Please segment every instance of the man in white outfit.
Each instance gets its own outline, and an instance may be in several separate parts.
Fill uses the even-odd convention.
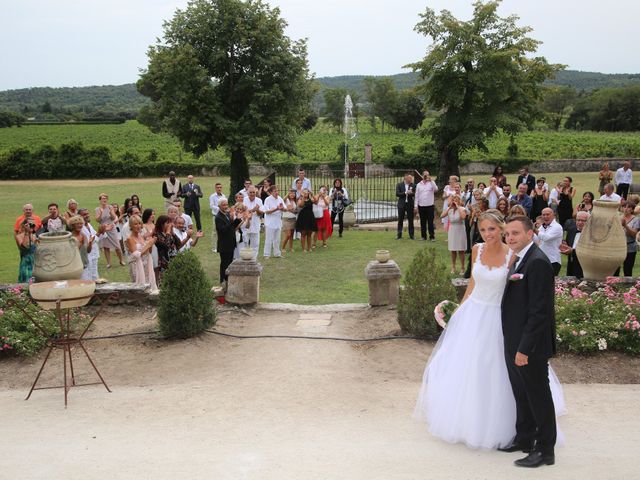
[[[633,182],[632,176],[632,172],[629,161],[625,161],[622,168],[617,169],[614,177],[614,181],[616,185],[616,194],[620,196],[626,200],[629,190],[630,186]]]
[[[270,258],[272,249],[274,258],[281,258],[280,240],[282,227],[282,214],[285,208],[284,202],[278,193],[278,189],[275,185],[270,187],[269,191],[270,195],[264,200],[264,219],[265,233],[264,258]]]
[[[100,249],[98,245],[98,234],[91,224],[90,225],[91,217],[89,210],[85,208],[78,209],[78,214],[81,215],[85,223],[82,229],[82,233],[85,237],[87,241],[92,241],[92,250],[87,254],[88,262],[82,273],[81,278],[83,280],[91,280],[95,281],[99,280],[98,265],[100,254]],[[103,232],[104,227],[101,227]]]
[[[247,208],[247,210],[251,215],[250,227],[247,231],[248,238],[243,240],[247,245],[254,250],[254,260],[257,259],[260,241],[260,216],[264,213],[262,200],[256,196],[256,187],[252,185],[247,190],[247,196],[244,198],[243,203]]]
[[[484,189],[484,195],[487,199],[489,203],[489,208],[496,209],[499,198],[503,196],[503,190],[498,186],[497,179],[493,176],[490,180],[490,185]]]
[[[556,276],[557,276],[561,268],[561,254],[560,247],[562,243],[563,235],[563,228],[555,219],[555,214],[551,208],[544,208],[541,213],[542,219],[542,223],[536,223],[534,232],[536,233],[538,240],[538,245],[540,249],[548,258],[552,265]]]
[[[604,193],[600,198],[600,200],[613,202],[620,203],[622,199],[622,197],[614,192],[614,188],[613,184],[609,183],[604,186]]]
[[[219,206],[218,208],[219,201],[226,198],[222,191],[222,183],[215,183],[215,192],[209,196],[209,203],[213,218],[212,246],[212,252],[217,253],[216,247],[217,245],[217,232],[215,226],[215,218],[219,210]]]

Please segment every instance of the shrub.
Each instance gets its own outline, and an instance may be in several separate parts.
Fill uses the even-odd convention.
[[[216,318],[211,291],[211,284],[196,255],[191,251],[186,251],[172,259],[162,279],[158,310],[159,329],[163,336],[169,338],[187,338],[200,333],[215,323]]]
[[[12,353],[23,356],[30,356],[35,354],[47,343],[47,337],[42,334],[28,317],[18,308],[14,305],[10,305],[9,300],[13,300],[41,325],[43,329],[52,336],[60,333],[59,325],[54,312],[44,310],[30,300],[25,290],[19,286],[4,292],[0,293],[0,355]],[[86,324],[88,317],[76,310],[71,310],[71,328],[75,331],[82,329]]]
[[[639,293],[640,282],[628,289],[615,290],[615,279],[610,279],[607,283],[590,294],[579,288],[561,284],[556,285],[556,339],[559,350],[580,353],[587,353],[610,350],[636,354],[640,353],[640,299]]]
[[[456,291],[447,272],[447,266],[438,257],[433,247],[425,247],[416,254],[404,277],[404,287],[401,291],[397,308],[398,322],[403,331],[419,337],[434,337],[438,335],[440,330],[435,321],[433,312],[436,305],[444,300],[456,301]]]
[[[404,156],[406,152],[405,151],[405,146],[403,145],[393,145],[391,148],[391,149],[393,156]]]

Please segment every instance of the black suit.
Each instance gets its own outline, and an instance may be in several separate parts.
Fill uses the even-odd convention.
[[[216,214],[215,221],[215,226],[217,234],[217,250],[220,256],[220,281],[226,281],[227,277],[226,270],[233,260],[233,256],[236,245],[236,237],[235,235],[236,227],[242,222],[238,217],[233,220],[226,214],[220,211]]]
[[[546,255],[533,243],[516,269],[514,264],[510,270],[502,301],[502,328],[504,336],[505,356],[509,377],[516,402],[517,415],[515,443],[526,445],[536,443],[536,450],[546,454],[553,454],[556,437],[555,411],[549,384],[548,359],[556,352],[555,337],[555,312],[554,307],[555,277],[553,268]],[[528,365],[519,367],[514,364],[517,351],[528,356]],[[512,279],[513,274],[521,274],[521,279]]]
[[[583,271],[579,261],[576,254],[575,250],[572,249],[571,253],[568,255],[567,268],[567,276],[574,276],[580,279],[583,278]],[[566,242],[569,247],[573,248],[573,244],[578,231],[575,225],[570,225],[567,232],[566,238]],[[566,223],[569,224],[568,220]]]
[[[403,224],[405,216],[407,216],[409,238],[414,239],[414,222],[413,224],[414,214],[415,186],[413,183],[409,184],[410,188],[410,193],[407,193],[404,181],[397,184],[396,189],[398,216],[397,237],[400,238],[402,237]]]
[[[530,174],[527,177],[526,182],[525,183],[524,177],[525,176],[520,175],[518,176],[515,188],[515,190],[517,190],[519,185],[523,183],[527,184],[527,194],[530,195],[532,190],[534,189],[536,185],[536,181],[534,176]]]
[[[190,216],[193,214],[195,219],[197,231],[202,231],[202,228],[200,216],[200,208],[199,199],[204,195],[199,185],[188,183],[183,185],[181,191],[180,196],[184,198],[184,210],[186,214]]]

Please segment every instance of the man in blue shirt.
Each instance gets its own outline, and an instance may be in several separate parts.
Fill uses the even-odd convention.
[[[512,201],[513,199],[517,204],[522,206],[525,210],[529,216],[532,208],[532,199],[527,193],[528,185],[522,182],[518,187],[518,193],[512,197]]]

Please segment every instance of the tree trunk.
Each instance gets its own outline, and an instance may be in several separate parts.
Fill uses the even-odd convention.
[[[228,197],[231,206],[234,202],[234,195],[243,188],[245,179],[249,178],[249,174],[248,163],[244,152],[241,148],[232,149],[230,168],[230,189]]]
[[[449,176],[454,175],[460,177],[459,162],[459,153],[456,149],[445,147],[440,152],[440,164],[438,182],[442,185],[447,185],[449,181]]]

